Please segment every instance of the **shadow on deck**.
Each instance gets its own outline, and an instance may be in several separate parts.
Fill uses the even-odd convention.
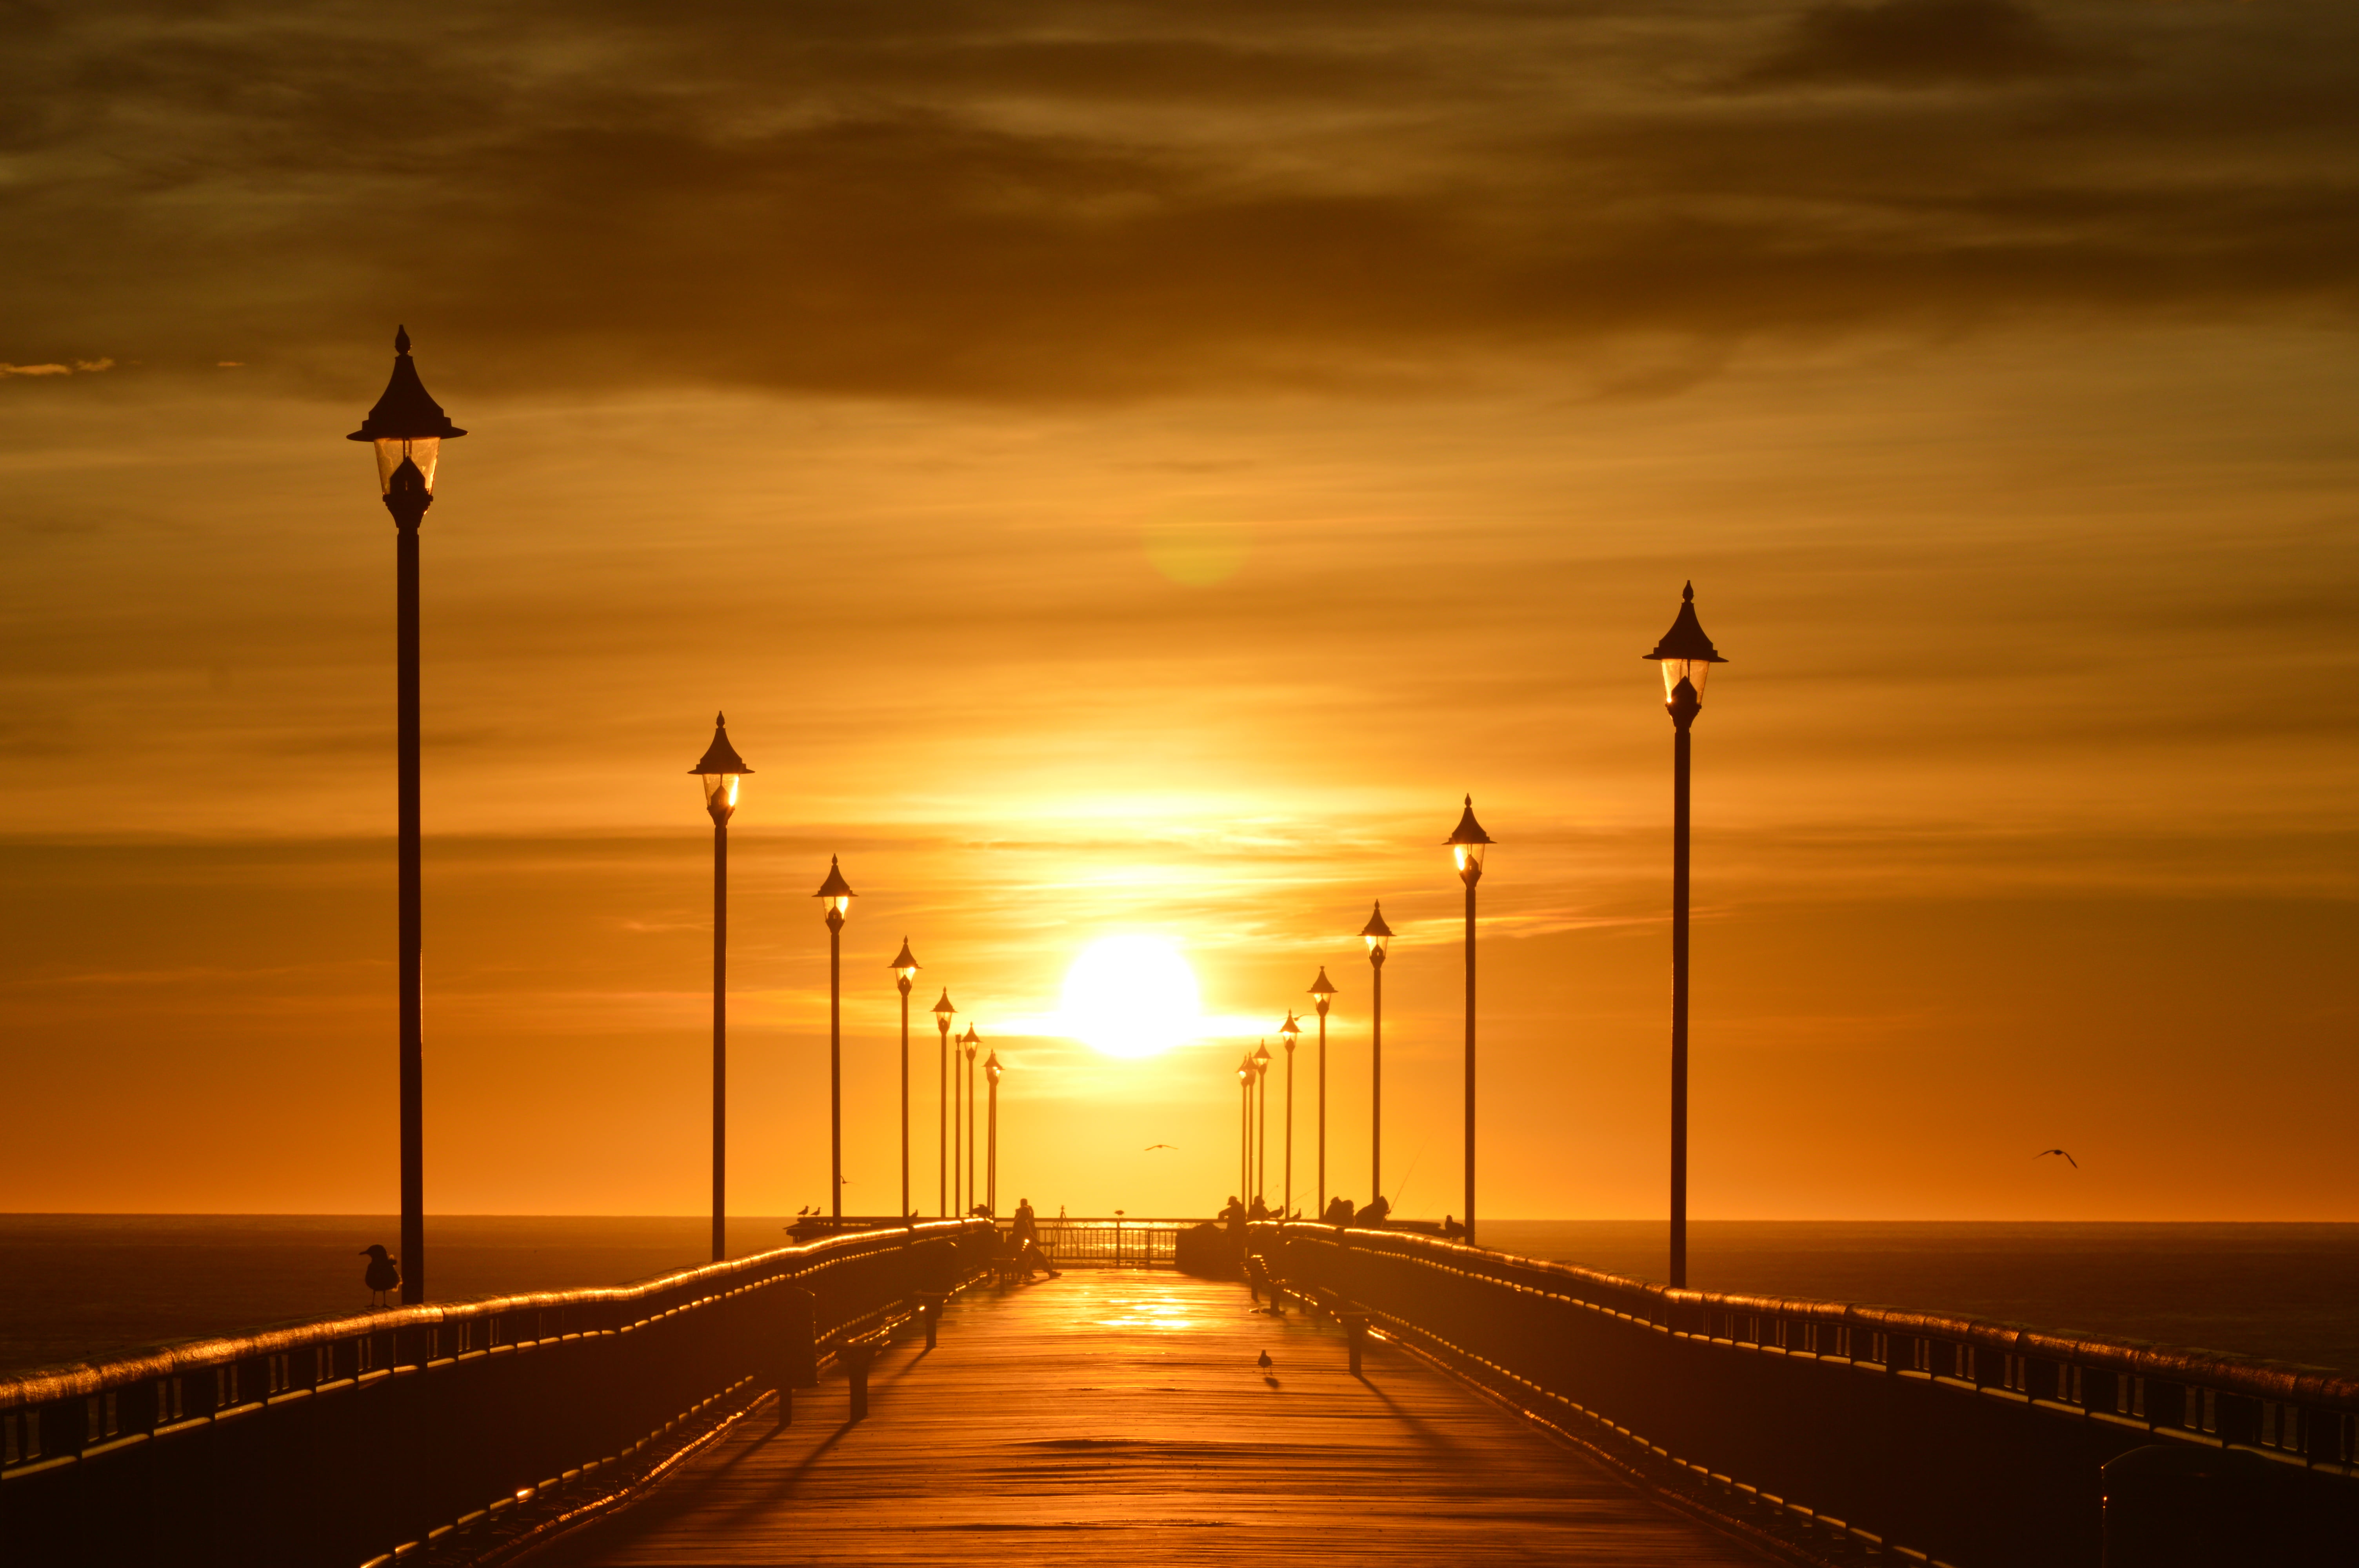
[[[1362,1379],[1349,1374],[1343,1335],[1331,1325],[1257,1314],[1245,1288],[1158,1272],[1087,1271],[1006,1293],[973,1290],[948,1307],[935,1351],[912,1331],[876,1360],[867,1420],[848,1421],[848,1386],[840,1371],[796,1400],[794,1425],[778,1429],[766,1403],[632,1508],[527,1557],[533,1565],[1033,1562],[1571,1563],[1584,1564],[1760,1564],[1765,1559],[1647,1497],[1516,1416],[1394,1346],[1371,1345]]]

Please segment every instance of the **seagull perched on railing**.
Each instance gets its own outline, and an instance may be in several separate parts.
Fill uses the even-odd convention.
[[[372,1306],[387,1305],[386,1296],[402,1282],[397,1260],[391,1258],[381,1244],[374,1244],[358,1255],[372,1259],[364,1273],[364,1283],[373,1295]]]
[[[2077,1161],[2066,1151],[2060,1148],[2052,1148],[2040,1152],[2032,1158],[2036,1159],[2052,1155],[2061,1155],[2072,1167],[2077,1170]]]

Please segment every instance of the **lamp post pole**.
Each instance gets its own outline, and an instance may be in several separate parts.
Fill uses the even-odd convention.
[[[1292,1097],[1294,1056],[1300,1031],[1299,1020],[1290,1011],[1281,1030],[1286,1057],[1285,1090],[1284,1165],[1278,1217],[1282,1221],[1291,1214],[1291,1142],[1294,1121]]]
[[[962,1044],[965,1065],[965,1106],[966,1113],[964,1213],[971,1213],[976,1203],[977,1190],[974,1176],[974,1167],[977,1154],[974,1122],[974,1072],[978,1038],[971,1022],[963,1038]]]
[[[1266,1206],[1266,1076],[1272,1058],[1267,1051],[1266,1039],[1260,1043],[1253,1058],[1256,1074],[1255,1096],[1256,1099],[1256,1147],[1254,1174],[1256,1194]]]
[[[996,1130],[998,1088],[1003,1069],[996,1060],[995,1049],[987,1057],[984,1065],[984,1073],[988,1086],[987,1145],[985,1166],[985,1206],[988,1213],[996,1216]]]
[[[909,1000],[915,974],[920,967],[912,956],[907,935],[893,964],[900,1004],[900,1218],[906,1222],[913,1219],[909,1186],[909,1074],[908,1042]]]
[[[441,440],[463,436],[423,387],[411,358],[405,327],[395,337],[396,359],[387,386],[351,439],[374,445],[382,500],[397,526],[397,715],[398,1120],[401,1282],[404,1304],[423,1303],[428,1298],[423,1223],[422,1118],[422,834],[420,807],[419,526],[431,503]]]
[[[1712,664],[1724,663],[1696,619],[1691,581],[1683,589],[1682,603],[1673,624],[1647,658],[1659,664],[1665,685],[1667,708],[1675,729],[1672,871],[1671,1165],[1669,1281],[1674,1289],[1686,1287],[1686,1238],[1688,1199],[1688,1020],[1690,873],[1690,767],[1691,726],[1701,708],[1701,694]]]
[[[826,901],[825,921],[830,934],[830,1101],[832,1219],[839,1229],[842,1215],[842,1185],[841,1091],[841,934],[853,892],[842,875],[837,859],[832,856],[830,874],[815,896]]]
[[[944,988],[934,1008],[940,1039],[938,1077],[938,1195],[942,1218],[951,1217],[949,1182],[951,1172],[950,1137],[952,1087],[949,1037],[951,1018],[956,1011]]]
[[[1382,1195],[1381,1167],[1381,1124],[1382,975],[1392,932],[1383,918],[1379,900],[1361,935],[1365,942],[1372,968],[1372,1030],[1371,1040],[1372,1100],[1372,1128],[1371,1143],[1372,1176],[1369,1202]]]
[[[1314,999],[1319,1022],[1318,1082],[1317,1187],[1318,1213],[1323,1220],[1327,1206],[1325,1180],[1326,1130],[1326,1071],[1327,1022],[1334,988],[1329,982],[1322,965],[1310,993]]]
[[[713,1022],[711,1253],[713,1262],[725,1259],[726,1085],[725,1019],[727,919],[727,827],[737,802],[742,778],[751,773],[725,735],[725,715],[716,714],[715,734],[704,755],[691,771],[714,827],[712,1005]]]
[[[1476,1240],[1476,888],[1482,875],[1484,854],[1492,841],[1474,817],[1469,795],[1461,821],[1446,843],[1451,849],[1464,888],[1464,999],[1463,1177],[1465,1240],[1472,1246]]]
[[[1236,1200],[1250,1209],[1253,1206],[1253,1054],[1249,1053],[1236,1065],[1236,1088],[1245,1090],[1236,1102]]]

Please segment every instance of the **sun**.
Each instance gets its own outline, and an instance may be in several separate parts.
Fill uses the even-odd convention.
[[[1169,944],[1148,935],[1122,935],[1102,939],[1084,949],[1069,970],[1062,990],[1061,1019],[1065,1033],[1110,1056],[1131,1058],[1152,1056],[1195,1038],[1201,1027],[1199,992],[1195,979],[1185,960]]]

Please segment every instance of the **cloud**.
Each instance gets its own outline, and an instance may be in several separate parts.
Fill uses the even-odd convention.
[[[2335,65],[2359,45],[2359,23],[2335,7],[2186,19],[2154,8],[2078,6],[2049,20],[2007,0],[1921,0],[1627,15],[1571,7],[1278,6],[1075,8],[1050,1],[886,18],[852,7],[576,10],[531,0],[491,4],[448,42],[431,82],[391,84],[366,26],[316,8],[245,0],[194,24],[103,4],[55,14],[0,53],[0,95],[22,98],[7,227],[44,241],[0,251],[0,276],[41,360],[103,331],[154,362],[218,363],[224,341],[281,374],[325,378],[404,319],[426,343],[462,335],[482,385],[532,390],[697,384],[863,395],[1033,401],[1300,386],[1376,394],[1522,366],[1595,362],[1609,395],[1676,395],[1761,340],[1971,332],[1992,321],[2322,311],[2347,323],[2359,305],[2359,115]],[[1728,92],[1731,83],[1943,85],[1942,92]],[[1672,371],[1631,378],[1631,343]]]
[[[1783,48],[1740,76],[1740,84],[1758,86],[1809,82],[1849,83],[1915,87],[1966,82],[2002,82],[2084,70],[2094,62],[2091,53],[2061,43],[2040,16],[2010,0],[1872,0],[1866,4],[1834,2],[1815,6],[1797,18]]]
[[[113,368],[115,362],[111,357],[95,360],[76,359],[71,363],[51,362],[30,364],[16,364],[0,362],[0,378],[24,377],[69,376],[78,373],[92,373],[104,372]]]

